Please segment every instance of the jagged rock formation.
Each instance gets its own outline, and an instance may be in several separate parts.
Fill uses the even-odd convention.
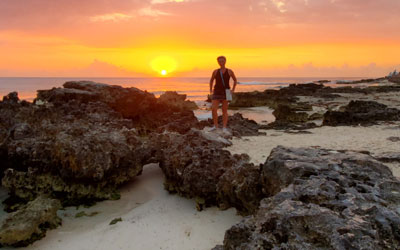
[[[224,246],[220,246],[215,249],[398,249],[400,245],[400,183],[392,174],[388,167],[380,163],[368,155],[349,151],[340,152],[321,149],[292,148],[276,147],[262,167],[262,179],[263,193],[267,197],[260,202],[259,210],[252,216],[247,218],[227,231],[225,235]]]
[[[328,87],[321,84],[310,83],[306,84],[292,84],[287,87],[277,90],[268,89],[262,92],[257,91],[251,92],[240,92],[234,93],[232,102],[230,103],[230,107],[246,107],[267,106],[275,110],[280,104],[289,106],[292,108],[297,108],[302,107],[302,111],[307,111],[311,110],[311,105],[304,103],[299,103],[298,100],[299,100],[298,96],[310,96],[328,99],[333,99],[340,96],[339,93],[351,93],[370,94],[375,93],[398,92],[400,91],[400,85],[394,86],[371,86],[364,88],[341,87],[335,88]]]
[[[243,117],[241,113],[236,113],[232,116],[228,116],[228,126],[231,131],[232,131],[232,135],[237,137],[248,136],[256,136],[261,135],[266,133],[259,132],[259,130],[261,126],[254,121]],[[205,128],[203,127],[209,126],[209,127],[213,126],[213,121],[212,119],[208,119],[208,120],[200,122],[200,128]],[[222,116],[218,116],[219,127],[222,128]]]
[[[396,121],[400,120],[400,110],[393,108],[389,108],[385,105],[372,101],[351,101],[347,106],[343,107],[343,111],[328,111],[324,114],[323,125],[333,126],[346,125],[356,125],[360,124],[364,125],[368,125],[376,123],[378,121]]]
[[[2,163],[3,170],[8,168],[3,179],[3,186],[9,188],[11,194],[25,200],[31,200],[39,194],[52,192],[55,196],[64,198],[65,200],[96,199],[112,198],[115,194],[115,187],[140,173],[147,157],[143,142],[138,135],[131,121],[123,119],[120,115],[101,102],[82,103],[73,99],[68,102],[56,105],[52,103],[40,106],[32,104],[21,105],[17,103],[9,104],[5,102],[0,103],[1,126],[7,129],[8,134],[1,146],[0,156]]]
[[[44,90],[38,91],[38,96],[36,100],[50,102],[56,105],[65,103],[71,100],[76,100],[80,102],[93,102],[98,101],[104,103],[118,113],[124,118],[129,119],[133,122],[138,131],[147,134],[153,131],[162,131],[167,129],[184,133],[197,125],[197,120],[192,110],[197,108],[197,105],[193,102],[185,100],[187,95],[180,95],[175,92],[167,92],[158,98],[152,94],[133,87],[129,88],[125,88],[115,85],[110,85],[86,81],[71,81],[64,84],[64,88],[54,88],[50,90]]]
[[[369,79],[364,79],[352,81],[340,81],[340,80],[335,83],[339,84],[352,84],[369,83],[378,82],[383,80],[386,78],[367,78]]]
[[[26,246],[35,241],[44,237],[46,233],[47,229],[51,229],[55,228],[61,224],[61,220],[57,215],[57,211],[62,207],[59,201],[55,199],[50,199],[40,195],[38,198],[30,202],[21,209],[15,212],[8,214],[6,218],[1,222],[0,229],[0,244],[19,247]]]
[[[298,98],[295,96],[308,95],[312,95],[316,93],[321,89],[326,88],[321,84],[313,84],[292,84],[288,87],[277,90],[266,90],[262,92],[257,91],[251,92],[240,92],[234,93],[233,99],[229,106],[234,107],[246,107],[267,106],[274,109],[278,107],[279,104],[287,105],[293,107],[302,107],[303,110],[308,110],[312,107],[304,103],[297,103]]]
[[[157,99],[151,94],[135,88],[125,88],[90,82],[67,82],[64,87],[38,91],[38,95],[34,104],[18,100],[18,93],[11,93],[0,102],[0,148],[1,174],[5,173],[2,184],[10,190],[11,196],[27,201],[31,200],[42,193],[47,193],[63,200],[66,205],[99,199],[111,199],[118,198],[116,187],[141,173],[143,165],[147,164],[150,154],[150,149],[143,134],[170,130],[184,133],[192,127],[198,126],[198,122],[191,110],[194,108],[193,103],[185,101],[185,96],[169,92]]]
[[[259,169],[249,162],[249,158],[246,154],[238,155],[231,155],[229,151],[222,149],[226,144],[220,140],[211,141],[205,137],[202,131],[196,130],[192,130],[184,135],[173,133],[167,133],[155,135],[153,139],[155,147],[155,158],[160,162],[160,166],[164,173],[165,177],[165,188],[171,192],[176,192],[183,196],[190,198],[196,198],[198,209],[202,209],[203,206],[220,205],[221,208],[227,208],[233,206],[237,207],[241,212],[246,213],[252,212],[259,205],[256,197],[258,193],[261,194],[261,189],[259,189],[260,173]],[[249,196],[249,190],[255,191]]]
[[[260,126],[260,129],[266,129],[291,130],[303,130],[318,127],[314,122],[308,122],[310,119],[309,115],[305,112],[300,111],[296,108],[288,105],[280,104],[273,112],[273,114],[276,118],[274,122],[268,123],[270,124]]]

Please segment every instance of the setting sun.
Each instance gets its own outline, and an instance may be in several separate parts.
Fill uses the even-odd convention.
[[[177,63],[175,59],[169,56],[159,56],[155,58],[150,62],[150,64],[151,68],[155,71],[159,73],[164,76],[167,75],[167,71],[169,73],[174,71],[177,67]]]

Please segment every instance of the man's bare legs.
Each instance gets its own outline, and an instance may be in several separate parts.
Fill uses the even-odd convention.
[[[228,101],[226,100],[222,100],[222,104],[223,120],[223,128],[227,128],[228,118]]]
[[[222,114],[223,120],[223,128],[227,128],[228,118],[228,101],[226,100],[212,100],[212,115],[215,129],[216,128],[218,128],[218,108],[221,101],[222,103],[222,110],[223,116]]]
[[[218,112],[217,112],[220,101],[221,100],[212,100],[212,115],[215,129],[216,128],[218,128]]]

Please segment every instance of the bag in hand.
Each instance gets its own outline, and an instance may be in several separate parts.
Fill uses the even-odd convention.
[[[225,89],[226,99],[228,101],[232,101],[232,93],[230,89]],[[220,71],[219,69],[221,77],[224,87],[226,88],[226,87],[223,76],[221,69]]]

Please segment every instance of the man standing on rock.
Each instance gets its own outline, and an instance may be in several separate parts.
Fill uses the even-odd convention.
[[[217,111],[220,103],[222,103],[223,121],[223,133],[230,133],[227,129],[228,117],[228,105],[229,97],[227,98],[226,90],[230,90],[229,80],[231,76],[234,81],[232,90],[232,94],[234,92],[237,84],[237,80],[235,75],[233,71],[225,67],[226,61],[226,56],[219,56],[217,59],[220,68],[213,71],[212,76],[210,80],[210,92],[212,103],[212,114],[214,125],[210,131],[214,131],[218,129],[218,115]],[[213,89],[213,86],[214,79],[217,81]]]

